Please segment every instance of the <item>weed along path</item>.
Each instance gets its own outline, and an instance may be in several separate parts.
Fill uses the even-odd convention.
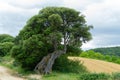
[[[77,57],[69,57],[69,59],[75,60],[73,59],[80,60],[83,64],[88,70],[88,71],[92,72],[101,73],[109,73],[120,72],[120,65],[115,63],[108,62],[100,60],[92,59],[85,58]]]
[[[0,66],[0,80],[26,80],[24,79],[23,79],[14,75],[12,75],[12,71],[4,67]]]

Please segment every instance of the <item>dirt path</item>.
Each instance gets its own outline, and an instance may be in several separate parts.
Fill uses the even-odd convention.
[[[14,75],[13,76],[11,70],[8,69],[4,67],[0,66],[0,80],[25,80],[25,79],[18,77]]]
[[[87,69],[91,72],[102,73],[100,72],[104,73],[103,72],[106,73],[120,72],[120,65],[118,64],[113,63],[99,60],[92,59],[77,57],[69,57],[70,59],[74,59],[81,60],[81,62],[82,62],[84,66],[86,66]]]

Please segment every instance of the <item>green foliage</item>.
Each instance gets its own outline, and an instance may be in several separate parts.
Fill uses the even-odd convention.
[[[82,51],[80,48],[72,46],[67,46],[67,55],[70,56],[79,56]]]
[[[78,61],[74,60],[76,61],[70,60],[66,57],[68,56],[63,55],[57,59],[56,60],[54,65],[53,66],[53,70],[61,72],[70,73],[82,73],[87,72],[86,68],[82,65],[83,64],[79,62],[81,61]]]
[[[17,45],[12,48],[11,53],[14,58],[15,58],[18,63],[21,63],[21,66],[24,68],[28,69],[33,70],[36,65],[43,57],[44,56],[48,53],[47,50],[48,49],[50,48],[47,48],[48,45],[45,47],[44,48],[45,44],[39,40],[39,37],[33,35],[33,36],[26,40],[24,40],[23,45],[19,46],[17,46]]]
[[[111,55],[106,55],[96,52],[95,52],[91,50],[83,52],[80,54],[80,57],[83,57],[95,59],[104,60],[110,62],[112,62],[120,64],[120,57],[118,56],[113,56],[115,55],[109,56]]]
[[[82,57],[84,57],[96,59],[104,59],[104,55],[100,54],[102,53],[97,53],[91,50],[88,51],[84,52],[83,52],[79,55]]]
[[[73,47],[74,51],[76,50],[79,51],[77,48],[79,48],[83,42],[87,42],[87,41],[91,40],[92,36],[91,38],[90,30],[92,27],[87,25],[85,20],[84,16],[77,11],[73,9],[61,7],[46,7],[39,11],[39,13],[31,18],[27,23],[24,28],[20,31],[19,35],[15,38],[15,46],[12,48],[11,53],[12,55],[19,64],[24,68],[31,69],[32,71],[37,64],[44,56],[53,52],[56,50],[65,50],[63,46],[68,46],[68,45]],[[64,44],[61,44],[63,39],[64,39]],[[58,64],[60,63],[56,63],[54,64]]]
[[[0,64],[3,60],[3,57],[0,56]]]
[[[0,34],[0,43],[9,42],[13,42],[14,41],[14,37],[11,36],[7,34]]]
[[[103,73],[82,73],[78,74],[72,73],[62,73],[56,72],[58,73],[54,72],[52,74],[46,75],[43,76],[42,80],[120,80],[120,76],[119,75],[120,73],[113,73],[112,75]]]
[[[103,54],[109,55],[120,56],[120,47],[108,47],[104,48],[100,48],[90,49],[96,52],[99,52]]]
[[[120,73],[107,74],[103,73],[82,73],[78,74],[72,73],[64,73],[56,72],[58,73],[54,72],[52,74],[44,75],[42,79],[43,80],[120,80]]]
[[[114,73],[111,75],[103,73],[83,73],[82,75],[81,73],[79,80],[120,80],[120,73]]]
[[[65,73],[57,72],[53,72],[53,73],[45,75],[42,77],[42,80],[78,80],[77,77],[79,77],[79,74],[71,73]]]
[[[79,80],[110,80],[110,75],[109,75],[102,73],[83,73],[85,74],[81,74]]]
[[[112,76],[113,80],[120,80],[120,73],[113,73]]]
[[[11,48],[15,45],[14,44],[13,42],[3,42],[5,43],[0,43],[0,56],[4,56],[10,53]]]
[[[8,54],[9,54],[10,51],[14,44],[13,41],[14,41],[14,37],[11,36],[7,34],[0,34],[0,56],[4,56]]]

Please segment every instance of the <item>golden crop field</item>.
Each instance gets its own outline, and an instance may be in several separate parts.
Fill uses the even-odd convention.
[[[100,60],[92,59],[85,58],[77,57],[69,57],[69,59],[76,60],[80,60],[83,64],[88,70],[88,71],[92,72],[101,73],[109,73],[120,72],[120,65],[115,63],[108,62]]]

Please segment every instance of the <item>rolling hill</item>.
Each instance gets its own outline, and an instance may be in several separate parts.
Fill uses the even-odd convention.
[[[73,59],[78,60],[80,60],[83,64],[88,70],[88,71],[98,73],[109,73],[120,72],[120,65],[115,63],[108,62],[100,60],[91,59],[79,57],[69,57],[69,59],[75,60]]]
[[[89,49],[94,51],[96,52],[99,52],[103,54],[111,55],[120,56],[120,46],[116,47],[109,47],[101,48]]]

